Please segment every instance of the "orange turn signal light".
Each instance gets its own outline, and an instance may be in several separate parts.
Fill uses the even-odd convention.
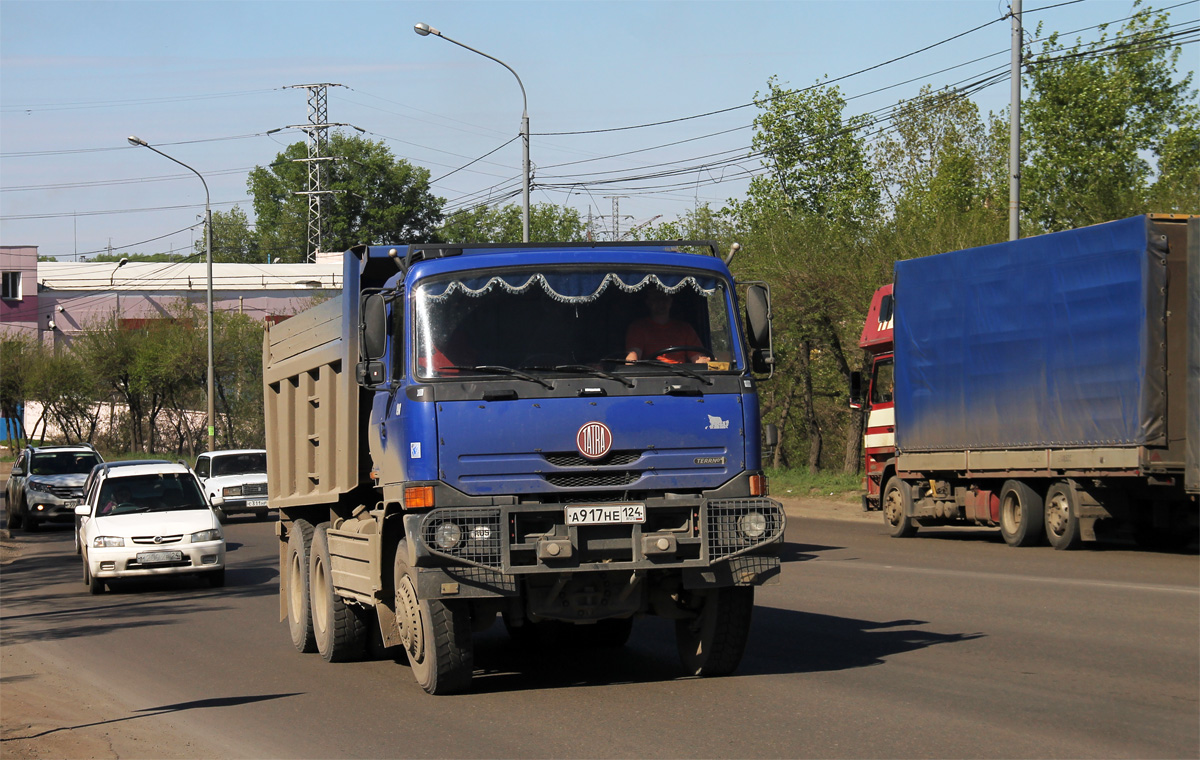
[[[417,486],[415,487],[406,487],[404,493],[404,505],[406,509],[427,508],[434,506],[434,490],[432,486]]]
[[[767,495],[767,484],[765,476],[761,474],[751,475],[749,479],[749,487],[750,495],[758,497]]]

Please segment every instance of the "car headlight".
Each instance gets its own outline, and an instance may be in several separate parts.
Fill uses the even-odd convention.
[[[227,498],[232,497],[238,497],[242,496],[242,486],[232,486],[223,488],[222,493],[223,497]]]
[[[121,547],[125,546],[123,537],[105,536],[97,536],[93,541],[93,547],[100,548],[105,548]]]
[[[50,489],[48,485],[37,481],[27,481],[26,486],[26,490],[30,492],[45,493],[50,493]]]
[[[190,537],[192,543],[215,541],[220,540],[222,536],[220,529],[214,528],[193,533]]]
[[[753,511],[742,516],[738,522],[738,526],[741,532],[746,536],[750,538],[758,538],[764,535],[767,529],[767,519],[761,512]]]
[[[435,534],[435,541],[439,548],[445,550],[449,550],[455,547],[462,538],[463,531],[460,526],[452,522],[443,522],[436,527]]]

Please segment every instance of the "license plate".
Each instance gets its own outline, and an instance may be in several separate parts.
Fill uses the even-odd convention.
[[[574,505],[566,508],[566,525],[589,525],[645,523],[645,504],[605,504],[603,505]]]
[[[253,499],[247,501],[246,504],[249,507],[267,507],[269,502],[265,499]]]
[[[62,506],[65,508],[74,508],[81,502],[77,499],[69,499],[62,502]]]
[[[145,565],[178,562],[182,560],[182,551],[158,551],[156,552],[142,552],[137,555],[137,560],[139,564]]]

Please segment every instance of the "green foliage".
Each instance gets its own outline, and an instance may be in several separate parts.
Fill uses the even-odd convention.
[[[212,211],[212,254],[214,262],[243,263],[267,263],[259,253],[257,236],[251,228],[249,220],[245,212],[235,205],[229,212]],[[206,253],[205,242],[203,233],[195,243],[195,254],[203,261]]]
[[[1058,33],[1050,35],[1029,65],[1030,95],[1023,106],[1023,149],[1025,153],[1021,197],[1032,227],[1039,231],[1063,230],[1146,212],[1154,169],[1150,159],[1163,159],[1165,185],[1157,191],[1162,198],[1175,197],[1195,176],[1194,138],[1196,121],[1191,75],[1175,79],[1180,46],[1165,46],[1155,39],[1169,28],[1168,14],[1147,9],[1136,14],[1110,39],[1103,27],[1099,40],[1060,49]]]
[[[326,186],[333,192],[321,201],[327,214],[324,229],[324,250],[345,250],[359,243],[427,242],[433,240],[442,216],[442,201],[430,192],[428,171],[395,157],[382,142],[334,131],[329,140],[328,154],[336,159],[325,162]],[[253,197],[260,253],[285,261],[303,261],[307,250],[308,196],[295,194],[307,190],[307,145],[299,141],[284,149],[268,167],[257,167],[249,173],[248,187]]]
[[[437,236],[441,241],[449,243],[519,243],[523,240],[522,208],[514,203],[499,207],[481,206],[456,212],[447,217],[437,232]],[[562,242],[583,240],[587,234],[577,209],[547,203],[530,205],[530,242]]]
[[[184,261],[192,257],[185,253],[160,253],[148,254],[130,253],[126,254],[114,253],[112,254],[96,254],[87,259],[91,262],[119,262],[121,258],[126,258],[131,262],[147,262],[151,263],[168,262],[179,262]]]
[[[771,76],[766,94],[756,93],[756,104],[763,110],[754,120],[753,155],[759,155],[771,171],[753,179],[749,188],[747,206],[756,213],[769,213],[774,208],[849,224],[864,224],[873,218],[878,209],[879,193],[868,166],[863,130],[871,124],[866,116],[844,117],[845,101],[837,87],[817,84],[802,90],[786,90]]]

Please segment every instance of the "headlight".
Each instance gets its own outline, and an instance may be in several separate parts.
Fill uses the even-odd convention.
[[[435,533],[435,541],[440,549],[449,550],[453,548],[458,544],[462,537],[462,529],[456,524],[452,522],[444,522],[437,526]]]
[[[738,522],[739,530],[746,536],[750,538],[758,538],[765,534],[767,527],[767,519],[762,513],[755,511],[746,514],[741,517]]]
[[[103,536],[97,536],[93,541],[93,547],[100,548],[106,547],[110,548],[115,547],[121,547],[125,546],[123,537]]]
[[[222,493],[223,497],[227,498],[232,497],[238,497],[242,496],[242,486],[232,486],[223,488]]]
[[[220,540],[222,536],[220,529],[212,529],[201,531],[191,534],[190,538],[192,543],[215,541]]]
[[[50,489],[48,485],[37,481],[27,481],[26,486],[26,490],[30,492],[45,493],[50,493]]]

